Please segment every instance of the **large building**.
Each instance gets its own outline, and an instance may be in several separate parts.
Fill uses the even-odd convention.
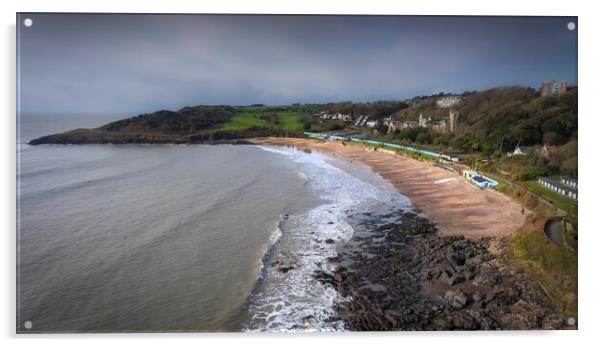
[[[439,133],[443,134],[448,132],[449,130],[449,125],[447,120],[446,119],[442,119],[440,120],[432,121],[427,124],[433,131]]]
[[[458,111],[454,111],[450,109],[449,116],[446,118],[433,119],[431,116],[426,116],[426,117],[421,114],[419,115],[418,126],[421,127],[426,127],[430,128],[434,131],[440,133],[446,133],[450,132],[452,133],[456,132],[459,126],[460,122],[460,115]]]
[[[396,130],[402,130],[408,128],[413,128],[417,127],[418,122],[414,121],[390,121],[388,125],[388,132],[393,132]]]
[[[425,117],[420,113],[418,122],[418,126],[423,127],[427,127],[427,124],[433,119],[429,116]]]
[[[542,83],[540,90],[542,96],[562,95],[562,94],[566,93],[567,89],[567,82],[565,81],[557,81],[553,80],[555,81],[546,82]]]
[[[459,96],[447,96],[449,97],[444,97],[437,100],[436,103],[439,108],[446,108],[451,107],[456,105],[463,100],[463,98]]]
[[[460,113],[457,111],[452,111],[450,108],[449,118],[449,122],[448,120],[449,126],[449,131],[452,133],[456,132],[458,128],[460,121]]]

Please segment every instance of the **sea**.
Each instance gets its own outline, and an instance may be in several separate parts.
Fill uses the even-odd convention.
[[[312,276],[316,270],[333,271],[329,257],[337,256],[337,250],[357,232],[349,221],[350,214],[366,213],[382,207],[410,208],[411,202],[366,166],[295,148],[253,145],[27,145],[32,138],[76,128],[99,126],[114,118],[93,116],[21,115],[17,131],[17,328],[19,333],[62,332],[102,332],[343,331],[346,324],[335,314],[334,305],[344,299],[335,290],[319,282]]]

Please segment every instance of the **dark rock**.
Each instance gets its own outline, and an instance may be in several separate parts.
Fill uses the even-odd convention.
[[[460,290],[456,290],[452,291],[450,290],[445,293],[445,300],[446,300],[450,303],[453,308],[459,309],[464,308],[467,304],[469,300],[469,299],[465,293]]]
[[[328,244],[332,244],[336,242],[335,241],[331,239],[328,239],[324,240],[324,243]]]
[[[282,266],[278,268],[279,271],[283,273],[286,273],[295,268],[292,266]]]
[[[476,292],[471,295],[471,297],[473,302],[480,302],[483,298],[481,293],[480,292]]]
[[[457,265],[461,265],[460,266],[465,264],[466,258],[465,254],[463,250],[457,250],[455,254],[452,257],[455,261]]]
[[[359,213],[350,217],[354,222],[354,235],[351,241],[342,245],[337,256],[328,258],[329,264],[338,265],[332,273],[319,270],[314,273],[314,278],[322,283],[334,287],[345,299],[336,305],[337,316],[344,321],[348,329],[377,331],[384,330],[519,329],[550,329],[567,328],[565,317],[556,313],[553,305],[532,278],[523,272],[515,270],[504,258],[506,253],[498,251],[494,254],[489,251],[491,242],[504,246],[503,240],[493,238],[467,239],[461,236],[438,236],[436,226],[414,213],[402,211],[383,215]]]
[[[452,286],[466,281],[466,278],[462,275],[454,275],[448,280],[448,284]]]

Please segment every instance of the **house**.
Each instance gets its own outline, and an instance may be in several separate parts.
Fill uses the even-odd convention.
[[[450,109],[449,116],[442,118],[434,119],[430,116],[426,116],[426,117],[421,114],[419,116],[418,122],[418,126],[431,128],[435,132],[443,134],[445,133],[452,132],[452,133],[456,132],[460,124],[460,115],[458,111],[454,111]]]
[[[574,188],[578,188],[578,182],[576,178],[568,177],[569,176],[564,176],[560,178],[561,182],[562,183],[567,186]]]
[[[550,154],[554,151],[555,151],[557,147],[555,146],[547,145],[545,145],[538,149],[538,153],[544,157],[544,158],[549,159]]]
[[[388,131],[389,133],[393,132],[398,129],[401,130],[402,128],[403,123],[399,121],[392,121],[388,123]]]
[[[448,129],[448,123],[446,119],[440,119],[442,120],[432,121],[427,123],[431,128],[434,132],[441,133],[447,133]]]
[[[561,95],[567,92],[567,82],[565,81],[559,81],[553,80],[555,81],[546,82],[542,83],[541,87],[540,88],[540,92],[542,97],[554,95]]]
[[[371,119],[373,120],[370,120],[366,122],[365,121],[365,125],[372,128],[376,126],[377,122],[378,121]]]
[[[372,127],[376,126],[377,122],[378,121],[371,116],[367,115],[360,115],[360,116],[355,123],[356,126],[365,126]]]
[[[478,173],[477,171],[471,169],[469,170],[463,170],[463,175],[470,183],[474,185],[480,189],[489,188],[495,188],[499,183],[485,176]]]
[[[389,129],[388,132],[393,132],[396,130],[402,130],[408,128],[414,128],[419,124],[415,121],[391,121],[388,125]]]
[[[337,115],[332,118],[335,119],[342,120],[346,122],[351,122],[352,120],[351,116],[350,115],[338,113]]]
[[[514,151],[515,152],[509,153],[510,156],[517,155],[524,155],[532,153],[535,149],[535,147],[533,146],[519,146],[517,145]]]
[[[454,154],[441,153],[440,156],[440,158],[450,161],[455,162],[459,162],[460,160],[459,156]]]
[[[342,120],[344,119],[346,115],[340,113],[336,114],[333,118],[334,119]]]
[[[570,186],[564,183],[565,182],[572,184],[574,182],[565,180],[565,181],[558,181],[552,178],[548,177],[537,177],[538,183],[548,189],[553,191],[558,194],[569,197],[576,200],[578,199],[578,190],[575,185],[577,184],[576,180],[574,181],[575,187]]]
[[[365,120],[366,116],[364,115],[360,115],[356,121],[355,124],[357,126],[362,126]]]
[[[418,123],[415,121],[404,121],[401,126],[401,129],[409,128],[413,128],[417,127]]]

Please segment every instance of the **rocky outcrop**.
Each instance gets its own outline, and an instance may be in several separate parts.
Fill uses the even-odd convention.
[[[512,266],[507,258],[507,241],[503,239],[487,238],[472,240],[456,236],[441,237],[436,235],[436,227],[423,218],[413,213],[399,212],[396,222],[390,222],[392,216],[362,216],[359,224],[364,227],[364,232],[358,232],[341,250],[339,255],[329,261],[340,264],[332,274],[317,270],[314,277],[326,285],[335,287],[344,298],[338,305],[337,310],[350,330],[437,330],[546,329],[574,328],[566,323],[569,318],[557,313],[548,299],[532,277]]]

